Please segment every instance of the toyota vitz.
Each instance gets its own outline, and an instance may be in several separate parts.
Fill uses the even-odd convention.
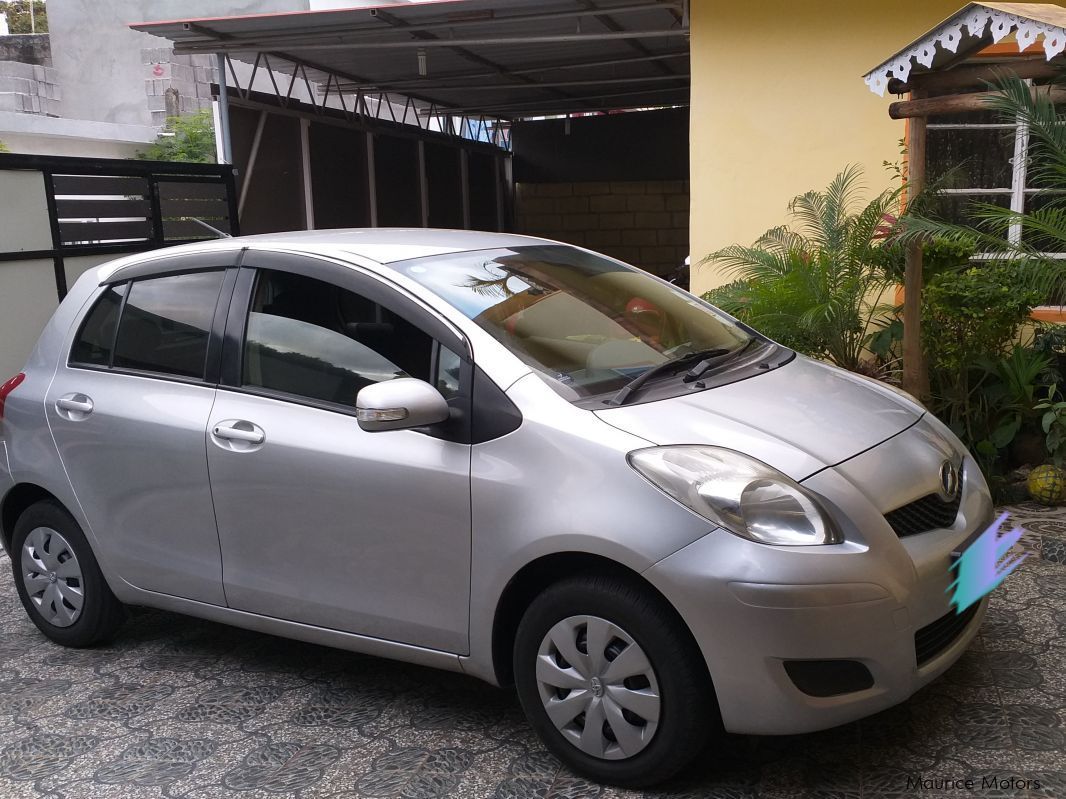
[[[910,398],[884,385],[798,355],[670,284],[604,256],[558,243],[512,235],[430,230],[352,230],[227,239],[122,258],[84,273],[54,314],[24,370],[0,388],[0,521],[20,598],[36,627],[59,645],[88,646],[116,633],[126,605],[150,606],[283,636],[458,671],[498,684],[514,683],[523,709],[548,748],[576,771],[613,784],[643,785],[666,779],[694,758],[717,730],[754,734],[800,733],[839,725],[900,703],[955,662],[977,633],[985,604],[956,615],[946,592],[952,553],[993,520],[989,490],[976,463],[953,434]]]

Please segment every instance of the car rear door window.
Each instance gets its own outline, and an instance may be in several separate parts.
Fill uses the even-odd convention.
[[[203,378],[212,322],[225,273],[219,270],[174,275],[137,281],[132,284],[119,325],[113,360],[113,367],[193,378]]]
[[[364,297],[321,280],[275,270],[260,270],[247,325],[243,364],[243,385],[353,408],[359,391],[367,385],[404,376],[428,380],[433,344],[431,337],[407,321]]]

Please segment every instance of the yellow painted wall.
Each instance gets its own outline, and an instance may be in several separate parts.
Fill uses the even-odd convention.
[[[893,181],[881,162],[899,160],[899,142],[905,131],[903,123],[890,120],[886,109],[893,98],[871,94],[861,78],[871,68],[960,9],[965,0],[898,0],[888,3],[859,0],[691,0],[692,113],[691,118],[691,253],[694,264],[709,253],[733,243],[751,244],[764,230],[787,221],[787,201],[809,189],[824,188],[847,163],[863,164],[871,192],[887,188]],[[731,279],[711,266],[692,268],[693,291],[701,292]]]

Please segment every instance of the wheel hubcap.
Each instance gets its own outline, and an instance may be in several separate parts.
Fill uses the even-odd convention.
[[[595,616],[573,616],[556,623],[545,636],[538,652],[536,675],[541,700],[550,720],[568,741],[583,752],[597,758],[616,760],[634,757],[652,741],[660,718],[661,702],[656,675],[645,653],[630,635],[613,623]]]
[[[58,627],[68,627],[75,623],[81,614],[84,598],[84,584],[79,562],[68,541],[60,533],[50,528],[40,527],[34,529],[26,538],[21,552],[22,579],[28,595],[36,610],[46,621]]]

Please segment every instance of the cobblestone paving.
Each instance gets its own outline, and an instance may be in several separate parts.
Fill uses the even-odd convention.
[[[926,791],[923,796],[1066,797],[1066,513],[1023,504],[1011,512],[1030,532],[1024,545],[1035,554],[995,593],[981,637],[949,673],[904,704],[865,721],[819,734],[781,738],[729,737],[689,774],[651,793],[627,793],[589,783],[566,772],[540,745],[526,726],[514,695],[468,678],[302,644],[154,611],[136,611],[112,646],[68,651],[46,642],[26,618],[14,592],[7,560],[0,564],[0,797],[131,797],[270,797],[415,799],[451,796],[520,799],[642,797],[903,797],[916,795],[909,778],[978,780],[975,790]],[[1017,780],[1000,788],[980,787],[981,779]]]

